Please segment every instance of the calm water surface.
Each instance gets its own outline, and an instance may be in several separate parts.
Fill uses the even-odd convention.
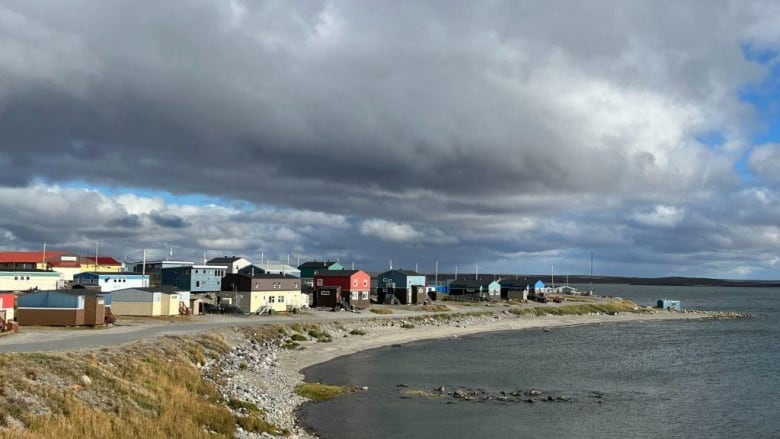
[[[484,334],[464,338],[418,342],[399,348],[384,348],[344,357],[306,370],[307,380],[367,387],[371,390],[326,402],[306,405],[300,412],[304,422],[325,438],[447,438],[498,437],[517,438],[780,438],[780,289],[753,288],[717,288],[604,285],[597,288],[600,294],[621,296],[649,306],[659,298],[680,299],[687,308],[753,312],[754,318],[735,320],[626,323],[555,328],[547,333],[540,329]],[[575,402],[466,402],[448,398],[430,399],[404,396],[407,390],[431,390],[437,387],[480,389],[495,395],[516,390],[542,389],[546,395],[572,397]]]

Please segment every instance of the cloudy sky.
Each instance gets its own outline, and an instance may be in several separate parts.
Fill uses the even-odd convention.
[[[146,248],[151,258],[196,259],[227,255],[288,261],[328,258],[369,270],[397,267],[446,271],[524,273],[589,273],[592,251],[595,274],[780,279],[780,3],[769,1],[429,1],[69,0],[4,0],[0,6],[0,250],[61,249],[92,254],[98,241],[101,253],[138,261]]]

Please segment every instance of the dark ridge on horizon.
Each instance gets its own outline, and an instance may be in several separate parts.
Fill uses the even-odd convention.
[[[555,285],[576,284],[586,284],[591,283],[600,284],[654,285],[659,286],[712,286],[735,287],[780,287],[780,280],[740,280],[674,276],[649,278],[620,276],[559,275],[553,277],[549,274],[544,275],[530,274],[526,275],[485,273],[478,275],[479,279],[485,280],[502,279],[513,280],[527,279],[529,284],[540,280],[546,284],[552,284],[554,279]],[[455,273],[438,273],[439,281],[455,278]],[[475,273],[458,273],[457,279],[475,279]],[[427,279],[431,281],[435,278],[433,274],[427,274]]]

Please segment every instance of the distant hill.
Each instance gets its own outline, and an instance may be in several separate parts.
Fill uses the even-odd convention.
[[[556,285],[571,284],[587,284],[591,282],[595,284],[617,284],[671,286],[713,286],[736,287],[780,287],[780,280],[738,280],[686,277],[669,277],[647,278],[637,277],[603,276],[573,275],[556,275],[554,280]],[[530,284],[540,280],[547,284],[552,284],[551,274],[541,275],[531,274],[527,275],[505,274],[480,274],[479,278],[484,280],[503,279],[527,279]],[[438,273],[439,282],[456,278],[454,274]],[[459,274],[457,278],[462,279],[474,278],[474,274]],[[429,282],[433,280],[433,276],[428,275]]]

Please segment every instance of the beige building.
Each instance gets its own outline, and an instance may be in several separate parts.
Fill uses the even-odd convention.
[[[254,276],[241,274],[227,274],[222,280],[222,290],[220,294],[223,299],[228,299],[233,305],[237,306],[247,313],[257,313],[270,311],[281,312],[308,307],[308,296],[301,292],[301,280],[296,277],[278,274],[255,274]]]
[[[0,291],[22,291],[45,290],[55,290],[62,287],[62,278],[60,273],[54,271],[34,270],[25,271],[3,270],[0,273]]]
[[[130,288],[113,291],[111,294],[111,310],[114,315],[139,316],[157,317],[160,316],[174,316],[180,314],[181,295],[179,291],[173,288],[165,287],[149,287],[147,288]]]

